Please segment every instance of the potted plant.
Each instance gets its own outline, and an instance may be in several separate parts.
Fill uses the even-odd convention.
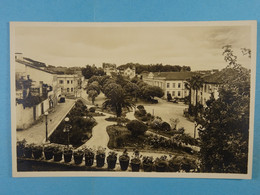
[[[49,145],[44,146],[44,150],[42,151],[44,151],[44,155],[46,160],[49,160],[53,158],[53,153],[54,149],[53,145],[49,144]]]
[[[64,162],[67,163],[71,161],[73,152],[72,153],[72,148],[70,147],[65,147],[63,152],[64,156]]]
[[[141,161],[139,156],[139,152],[140,151],[136,150],[134,151],[134,155],[132,159],[131,160],[131,167],[133,172],[139,172]]]
[[[17,141],[17,148],[16,146],[17,150],[17,157],[23,157],[24,153],[25,143],[26,145],[26,140],[24,139],[21,141]]]
[[[114,169],[116,164],[117,158],[117,153],[112,151],[110,151],[108,156],[107,159],[108,169]]]
[[[105,158],[105,148],[99,147],[96,154],[96,159],[97,167],[103,167],[104,166]]]
[[[25,158],[32,158],[32,144],[26,144],[24,148],[24,154]]]
[[[81,164],[83,159],[84,151],[83,153],[82,149],[77,149],[79,150],[75,150],[73,154],[75,164]]]
[[[62,160],[62,154],[63,152],[61,147],[60,146],[56,146],[53,151],[54,159],[54,161],[58,162]]]
[[[40,159],[42,157],[43,147],[40,145],[33,145],[32,148],[32,152],[35,159]]]
[[[121,169],[122,170],[124,171],[127,170],[127,169],[129,165],[129,159],[130,159],[127,152],[127,149],[125,149],[125,150],[121,156],[119,157],[119,161]]]
[[[175,156],[171,158],[168,162],[168,167],[170,172],[177,172],[181,170],[182,158],[181,156]]]
[[[145,158],[144,156],[142,160],[144,161],[142,163],[144,172],[151,172],[153,168],[153,157],[149,156],[151,157],[148,156],[145,156]]]
[[[165,172],[167,169],[168,164],[167,163],[167,156],[163,155],[165,156],[161,156],[160,158],[156,158],[155,163],[155,167],[157,172]]]
[[[94,152],[91,148],[87,148],[84,150],[85,156],[85,165],[88,166],[92,166],[94,161]]]

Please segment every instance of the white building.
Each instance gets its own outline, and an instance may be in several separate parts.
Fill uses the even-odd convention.
[[[129,67],[125,68],[120,68],[118,69],[119,73],[120,74],[124,76],[129,77],[131,79],[135,77],[136,75],[136,68],[134,67]]]
[[[67,97],[77,97],[78,91],[79,93],[81,83],[81,79],[77,74],[69,75],[63,74],[65,75],[57,75],[58,83],[58,85],[61,90],[61,94],[66,96]]]
[[[60,94],[60,89],[58,88],[57,77],[55,73],[48,71],[42,68],[37,67],[27,61],[23,59],[22,53],[16,53],[15,58],[15,70],[16,82],[20,87],[16,86],[16,121],[17,129],[23,129],[29,126],[43,114],[51,108],[56,106],[58,102],[58,97]],[[29,94],[37,98],[39,103],[31,106],[27,106],[23,103]],[[30,81],[30,87],[24,89],[24,81]]]
[[[189,95],[189,91],[185,86],[186,81],[195,73],[191,72],[156,72],[152,73],[152,72],[147,75],[143,75],[143,81],[150,85],[159,87],[164,90],[165,96],[163,97],[167,98],[167,94],[171,94],[172,98],[176,97],[177,98],[183,98]]]
[[[229,71],[226,70],[224,69],[221,71],[216,71],[215,73],[202,76],[203,82],[203,83],[202,87],[198,90],[197,95],[197,103],[202,104],[200,105],[206,106],[206,102],[213,96],[216,100],[219,96],[219,92],[218,91],[221,84],[229,72]],[[192,105],[196,105],[196,92],[195,90],[191,90],[191,103]]]

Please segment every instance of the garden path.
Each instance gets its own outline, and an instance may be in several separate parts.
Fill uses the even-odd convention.
[[[97,123],[97,124],[92,130],[92,137],[84,144],[79,148],[86,147],[90,147],[94,149],[96,149],[99,147],[107,148],[108,140],[109,142],[109,137],[106,130],[106,127],[110,125],[114,124],[114,122],[107,121],[104,119],[114,115],[109,114],[105,113],[102,113],[106,116],[100,116],[94,117]]]

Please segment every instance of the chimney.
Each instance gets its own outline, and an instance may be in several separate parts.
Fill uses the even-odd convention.
[[[23,54],[21,53],[15,53],[15,60],[18,60],[23,61]]]

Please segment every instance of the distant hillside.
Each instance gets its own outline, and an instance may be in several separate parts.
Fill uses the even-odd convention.
[[[154,72],[176,72],[185,71],[189,71],[192,69],[188,66],[172,65],[153,64],[149,65],[144,65],[137,63],[129,63],[122,65],[118,66],[118,69],[124,68],[124,69],[129,67],[131,68],[135,67],[136,69],[136,73],[139,74],[143,72],[143,71]]]

